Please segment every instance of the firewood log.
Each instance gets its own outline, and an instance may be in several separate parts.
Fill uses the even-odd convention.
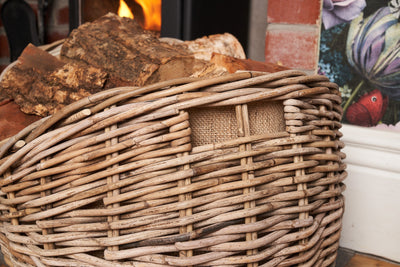
[[[275,72],[289,69],[288,67],[279,65],[273,63],[265,62],[261,62],[249,59],[237,58],[221,54],[216,53],[212,53],[211,57],[210,62],[218,66],[225,68],[228,72],[233,73],[239,70],[247,70],[267,72]]]
[[[66,105],[104,89],[122,86],[140,86],[181,77],[193,76],[198,77],[208,77],[243,69],[267,71],[276,71],[286,68],[275,65],[269,65],[245,59],[245,55],[242,47],[235,37],[227,33],[209,36],[190,41],[160,38],[152,32],[143,30],[136,21],[110,13],[94,21],[86,23],[74,30],[63,42],[57,57],[32,45],[27,46],[16,63],[3,76],[0,82],[0,94],[14,100],[20,107],[23,112],[43,117],[52,114]]]
[[[193,54],[195,58],[210,61],[213,53],[216,53],[227,56],[240,59],[245,59],[246,57],[244,50],[239,41],[233,35],[228,33],[222,34],[216,34],[204,37],[189,41],[183,41],[178,39],[172,38],[160,38],[161,41],[172,45],[179,45],[184,47],[188,50]]]
[[[172,45],[161,41],[154,33],[142,29],[138,23],[133,20],[110,13],[92,22],[83,24],[69,35],[62,44],[58,58],[40,49],[30,45],[24,50],[14,67],[7,71],[0,82],[0,92],[15,101],[24,113],[46,116],[79,99],[104,89],[122,86],[139,86],[180,77],[195,76],[202,77],[215,76],[226,72],[225,68],[217,66],[209,61],[196,58],[187,46],[176,44]]]
[[[178,45],[173,45],[160,41],[158,37],[152,32],[143,30],[136,21],[126,18],[122,18],[114,14],[110,13],[90,23],[87,23],[74,30],[65,41],[61,50],[61,59],[86,63],[97,68],[101,68],[109,74],[110,78],[107,83],[107,87],[112,87],[128,85],[140,86],[159,81],[182,77],[191,76],[192,74],[208,68],[213,65],[206,61],[196,59],[191,51],[184,46]]]
[[[102,89],[106,81],[107,73],[98,68],[74,62],[64,62],[49,53],[30,44],[24,50],[15,65],[5,73],[0,83],[0,92],[15,101],[20,107],[23,112],[43,117],[53,113],[62,107]]]

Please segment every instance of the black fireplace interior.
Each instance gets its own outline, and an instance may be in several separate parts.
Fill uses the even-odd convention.
[[[10,61],[16,60],[27,44],[31,43],[35,45],[40,45],[44,44],[44,13],[50,1],[39,0],[37,4],[38,9],[36,16],[35,12],[31,6],[23,0],[6,0],[1,8],[1,19],[7,36],[10,52]]]
[[[162,14],[161,37],[172,37],[184,40],[191,40],[208,35],[228,32],[234,35],[242,45],[246,52],[248,43],[249,14],[250,6],[250,1],[246,0],[162,0]]]

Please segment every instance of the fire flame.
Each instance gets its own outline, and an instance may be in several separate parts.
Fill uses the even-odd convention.
[[[127,4],[126,4],[124,0],[120,0],[118,11],[118,15],[121,17],[127,17],[133,19],[134,17],[134,16]]]
[[[161,31],[161,0],[135,0],[137,4],[139,4],[142,8],[144,18],[144,22],[142,26],[145,30]],[[124,0],[120,0],[120,3],[118,11],[118,15],[122,17],[128,17],[133,19],[135,11],[132,13],[128,6]]]
[[[145,19],[144,25],[144,29],[148,30],[159,31],[161,30],[161,0],[136,0],[137,3],[142,7]]]

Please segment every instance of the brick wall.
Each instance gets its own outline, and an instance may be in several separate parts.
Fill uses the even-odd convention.
[[[64,38],[68,35],[69,31],[69,21],[68,4],[68,0],[55,0],[57,1],[52,1],[52,5],[46,9],[45,24],[45,43],[50,43],[57,40]],[[0,19],[0,72],[10,63],[8,43],[4,27],[2,22]],[[37,14],[37,0],[25,0],[35,11]],[[6,1],[4,0],[0,0],[0,8]]]
[[[266,35],[265,55],[266,61],[281,64],[293,68],[304,70],[304,71],[313,72],[317,70],[318,60],[321,9],[322,5],[322,0],[268,0],[267,19],[268,23]]]

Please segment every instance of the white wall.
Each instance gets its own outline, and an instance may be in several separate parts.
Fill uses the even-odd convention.
[[[345,142],[346,146],[343,150],[347,155],[345,161],[347,165],[348,177],[345,181],[347,188],[345,192],[345,210],[340,245],[346,248],[383,257],[400,263],[400,132],[396,132],[344,125],[342,129],[343,136],[341,140]]]

